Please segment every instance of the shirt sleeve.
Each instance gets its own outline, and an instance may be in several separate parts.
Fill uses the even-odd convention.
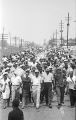
[[[8,77],[8,82],[10,82],[10,79]]]

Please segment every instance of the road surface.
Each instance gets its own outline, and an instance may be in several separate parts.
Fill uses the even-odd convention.
[[[36,108],[31,104],[29,104],[26,108],[22,110],[24,114],[24,120],[75,120],[75,108],[70,108],[69,98],[66,96],[65,97],[65,102],[63,106],[59,109],[58,110],[57,105],[56,96],[54,96],[52,106],[53,104],[53,108],[51,109],[46,106],[45,103],[44,103],[40,105],[40,109],[36,110]],[[10,107],[6,109],[2,109],[2,104],[0,104],[0,120],[8,120],[8,114],[12,109],[12,107]],[[21,110],[21,107],[20,108]]]

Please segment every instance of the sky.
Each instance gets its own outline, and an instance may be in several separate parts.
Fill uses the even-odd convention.
[[[32,41],[42,45],[45,40],[46,42],[53,37],[53,33],[54,33],[54,37],[56,37],[56,28],[58,32],[58,40],[60,37],[60,23],[62,19],[63,25],[63,36],[66,40],[67,30],[67,22],[66,18],[68,15],[68,11],[70,16],[71,17],[69,29],[69,39],[70,37],[74,38],[76,35],[76,22],[73,21],[76,21],[76,0],[0,0],[0,35],[2,32],[4,26],[4,32],[9,34],[10,32],[11,38],[17,36],[25,40],[26,41]]]

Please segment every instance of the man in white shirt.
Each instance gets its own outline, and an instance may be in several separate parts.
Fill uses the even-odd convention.
[[[43,76],[44,82],[44,91],[43,89],[44,92],[43,93],[46,99],[46,105],[48,105],[50,109],[51,107],[52,109],[51,101],[52,103],[52,87],[53,77],[52,70],[50,73],[49,70],[47,67],[46,72],[44,72],[42,76]]]
[[[69,89],[70,99],[70,103],[71,107],[74,107],[75,101],[75,97],[74,99],[75,94],[74,96],[74,91],[76,91],[74,88],[75,83],[76,79],[76,76],[73,75],[73,71],[71,71],[69,75],[69,77],[67,77],[67,81]]]
[[[12,101],[16,98],[18,98],[19,100],[20,96],[20,87],[22,83],[21,77],[15,73],[14,74],[11,78],[12,88]]]
[[[37,70],[35,70],[35,76],[33,76],[33,80],[31,77],[32,81],[31,80],[32,84],[32,95],[34,104],[38,110],[40,103],[40,96],[41,82],[41,76],[39,75],[39,71]]]

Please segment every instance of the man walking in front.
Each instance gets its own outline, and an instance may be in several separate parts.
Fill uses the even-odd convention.
[[[8,120],[24,120],[24,116],[22,111],[20,110],[18,106],[19,106],[19,100],[18,99],[14,99],[12,103],[13,110],[10,112],[9,112],[8,116]]]

